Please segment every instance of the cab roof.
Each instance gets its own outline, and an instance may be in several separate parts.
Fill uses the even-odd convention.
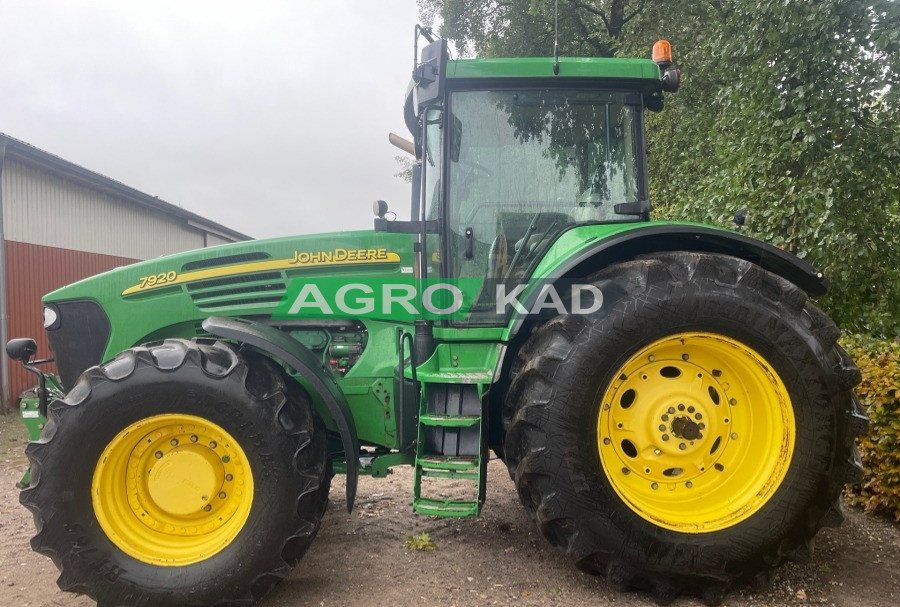
[[[654,62],[648,59],[620,58],[560,57],[558,77],[575,78],[600,78],[622,80],[639,80],[660,82],[660,69]],[[555,60],[551,57],[530,57],[526,58],[468,59],[449,60],[447,64],[446,75],[448,79],[481,78],[493,78],[554,77],[553,64]]]

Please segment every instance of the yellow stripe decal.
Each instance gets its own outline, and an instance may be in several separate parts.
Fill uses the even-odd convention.
[[[294,251],[293,258],[259,261],[180,273],[174,270],[166,271],[140,278],[140,282],[127,288],[122,292],[123,296],[163,287],[191,282],[199,280],[272,270],[283,270],[299,268],[371,264],[398,263],[402,260],[399,254],[382,249],[336,249],[329,251],[308,252]]]

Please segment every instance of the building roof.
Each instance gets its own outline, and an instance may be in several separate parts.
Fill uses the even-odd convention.
[[[120,182],[80,166],[25,142],[0,132],[0,159],[3,155],[2,151],[5,147],[5,153],[27,161],[36,162],[76,180],[143,207],[182,219],[196,228],[236,241],[253,240],[250,236],[239,232],[175,205],[130,187]]]

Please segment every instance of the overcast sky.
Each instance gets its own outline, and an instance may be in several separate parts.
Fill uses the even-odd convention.
[[[418,19],[415,0],[244,1],[158,0],[0,0],[0,131],[49,152],[254,237],[263,237],[372,227],[371,202],[379,197],[408,216],[409,186],[395,176],[399,151],[388,143],[389,130],[409,138],[402,117],[403,96],[411,73],[413,28]]]

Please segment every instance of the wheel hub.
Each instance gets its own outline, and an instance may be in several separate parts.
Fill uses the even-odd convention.
[[[702,437],[699,426],[688,418],[681,416],[683,417],[678,417],[671,423],[671,432],[677,438],[692,441]]]
[[[181,516],[199,513],[209,502],[211,498],[223,484],[224,476],[224,469],[209,449],[206,453],[177,448],[164,455],[149,471],[148,492],[153,503],[163,511],[172,515]]]
[[[706,333],[686,333],[657,341],[632,356],[616,373],[615,379],[602,396],[597,430],[601,463],[616,492],[635,512],[659,525],[679,531],[704,532],[725,528],[746,518],[765,503],[786,473],[793,447],[794,427],[793,414],[787,389],[765,360],[747,346],[724,336]]]
[[[160,565],[185,565],[204,560],[230,543],[245,524],[253,501],[253,478],[243,450],[231,435],[214,423],[196,416],[167,414],[140,420],[121,431],[107,446],[96,466],[92,484],[92,503],[99,523],[111,541],[128,554],[144,562]]]

